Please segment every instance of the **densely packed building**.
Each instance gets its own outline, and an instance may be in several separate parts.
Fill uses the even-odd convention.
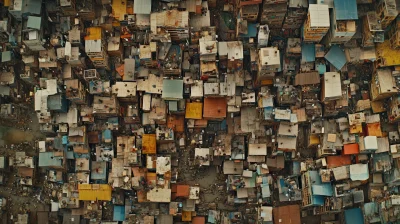
[[[39,199],[50,207],[45,211],[29,211],[16,214],[7,213],[8,199],[0,193],[0,206],[4,213],[3,219],[20,224],[36,223],[169,224],[175,223],[212,224],[249,223],[260,224],[293,224],[308,223],[337,224],[400,223],[400,16],[400,0],[117,0],[2,0],[0,20],[0,120],[7,125],[21,123],[33,110],[42,137],[36,141],[37,155],[31,155],[18,150],[9,155],[0,155],[0,184],[7,185],[7,173],[13,169],[15,185],[22,188],[21,197],[40,190]]]

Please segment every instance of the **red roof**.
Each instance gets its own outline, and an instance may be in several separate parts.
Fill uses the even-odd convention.
[[[337,156],[329,156],[326,158],[327,162],[327,167],[329,168],[333,168],[342,166],[347,165],[351,165],[351,159],[350,155],[341,155]]]
[[[177,185],[177,188],[176,197],[185,197],[185,198],[189,197],[190,190],[189,189],[189,185]]]
[[[352,144],[345,144],[343,148],[343,155],[346,155],[359,154],[359,145],[356,143]]]
[[[197,217],[193,217],[192,220],[192,224],[205,224],[205,217],[201,216],[195,216]]]

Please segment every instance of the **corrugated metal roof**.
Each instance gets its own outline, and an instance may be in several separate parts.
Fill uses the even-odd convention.
[[[325,56],[325,59],[329,61],[333,66],[339,70],[345,65],[347,61],[346,58],[344,51],[337,45],[333,45],[329,51]]]
[[[334,8],[336,16],[336,20],[357,20],[358,18],[357,4],[356,0],[334,0]]]
[[[78,185],[79,195],[79,200],[88,201],[94,201],[98,200],[105,201],[111,201],[111,197],[112,189],[110,185],[106,184],[80,184]]]
[[[295,85],[305,85],[320,84],[320,75],[315,71],[307,73],[300,73],[296,75],[295,80]]]
[[[137,14],[150,14],[151,12],[151,2],[153,1],[145,0],[135,0],[134,3],[134,13]]]

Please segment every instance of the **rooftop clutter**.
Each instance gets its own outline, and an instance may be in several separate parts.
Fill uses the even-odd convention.
[[[63,223],[196,223],[237,223],[290,224],[311,223],[335,224],[394,223],[400,219],[400,140],[399,136],[400,106],[400,33],[399,2],[394,0],[341,0],[325,1],[287,0],[183,0],[157,1],[144,0],[80,1],[14,0],[4,2],[1,7],[8,12],[0,17],[1,64],[0,79],[1,103],[0,118],[13,122],[21,121],[28,112],[26,108],[32,108],[37,118],[40,132],[47,137],[37,142],[38,153],[34,157],[18,150],[11,156],[0,156],[0,170],[17,169],[16,181],[26,189],[33,189],[39,182],[38,173],[46,175],[45,184],[38,187],[53,196],[43,201],[52,207],[41,218],[52,220],[52,213],[61,215]],[[21,224],[38,215],[32,212],[14,217]],[[0,193],[0,205],[4,207],[7,201]],[[7,181],[1,174],[0,185]]]

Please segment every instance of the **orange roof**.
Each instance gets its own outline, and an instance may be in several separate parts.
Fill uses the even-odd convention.
[[[86,40],[97,40],[101,39],[102,35],[102,28],[100,27],[88,27],[86,33],[87,31],[87,35],[83,38]]]
[[[154,134],[143,134],[142,141],[142,153],[145,154],[156,154],[156,135]]]
[[[373,136],[382,137],[382,135],[381,126],[379,122],[375,123],[371,123],[367,124],[367,131],[369,136]]]
[[[352,144],[345,144],[343,148],[343,155],[359,154],[359,145],[356,143]]]
[[[272,85],[273,83],[273,79],[264,79],[266,80],[261,80],[261,84],[262,86],[267,85]]]
[[[111,201],[111,199],[112,189],[110,185],[106,184],[79,184],[78,186],[79,196],[79,200],[88,201],[98,201],[96,200],[105,201]]]
[[[189,190],[190,186],[188,185],[177,185],[177,190],[176,197],[185,197],[185,198],[189,197],[190,189]]]
[[[168,118],[167,123],[167,127],[172,129],[177,132],[183,132],[184,130],[184,116],[178,115],[169,115]]]
[[[227,109],[227,105],[226,98],[222,97],[217,97],[215,98],[205,98],[204,101],[203,117],[206,118],[224,118],[226,117]]]
[[[361,133],[363,132],[362,127],[362,125],[360,124],[354,124],[356,125],[351,125],[350,128],[350,133],[353,134]]]
[[[191,102],[193,103],[187,102],[186,105],[186,109],[185,118],[188,119],[202,119],[202,113],[203,103],[197,102]]]
[[[351,159],[350,155],[339,155],[337,156],[329,156],[326,158],[327,162],[327,167],[329,168],[333,168],[347,165],[351,165]]]
[[[192,219],[192,212],[190,211],[182,211],[182,221],[191,221]]]
[[[274,207],[273,210],[274,224],[299,224],[301,223],[300,218],[300,206],[298,205],[289,205],[285,206],[279,207]]]
[[[193,217],[192,220],[192,224],[205,224],[205,217],[201,216],[195,216],[197,217]]]

